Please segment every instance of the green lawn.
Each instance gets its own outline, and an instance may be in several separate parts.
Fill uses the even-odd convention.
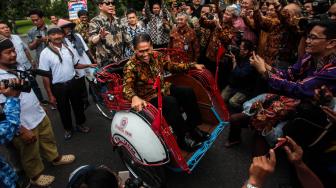
[[[32,20],[17,20],[16,23],[17,30],[18,34],[27,34],[29,30],[33,27],[33,25],[31,21]],[[46,24],[50,25],[48,24],[50,24],[50,20],[47,19],[45,20]]]

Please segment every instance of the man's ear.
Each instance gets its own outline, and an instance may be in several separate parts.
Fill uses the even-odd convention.
[[[84,183],[82,183],[79,188],[88,188],[88,185]]]
[[[336,49],[336,39],[331,39],[330,42],[329,40],[327,45],[326,48],[331,49]]]

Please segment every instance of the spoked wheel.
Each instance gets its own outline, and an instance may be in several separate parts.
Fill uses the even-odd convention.
[[[105,117],[110,120],[112,120],[115,113],[115,111],[112,111],[108,109],[105,105],[98,102],[96,102],[96,106],[100,113]]]
[[[164,169],[162,166],[155,166],[157,167],[150,166],[146,166],[139,164],[133,160],[132,156],[130,156],[129,152],[123,147],[118,147],[118,152],[120,156],[121,160],[122,160],[126,167],[135,178],[142,178],[140,179],[144,181],[144,186],[151,188],[163,188],[165,187],[166,179]]]

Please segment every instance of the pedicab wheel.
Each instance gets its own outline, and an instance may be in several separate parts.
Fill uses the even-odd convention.
[[[126,167],[135,178],[141,178],[141,179],[144,183],[145,188],[146,187],[153,188],[165,188],[166,180],[165,172],[163,166],[145,166],[138,163],[133,160],[126,148],[122,147],[118,147],[118,152],[121,159],[122,160]]]
[[[110,120],[112,120],[115,113],[115,111],[112,111],[108,109],[105,105],[101,104],[98,102],[96,102],[96,106],[99,112],[106,118]]]

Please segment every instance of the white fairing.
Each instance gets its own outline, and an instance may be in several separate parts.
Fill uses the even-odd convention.
[[[169,161],[169,157],[165,147],[158,137],[153,131],[149,125],[149,123],[142,118],[137,114],[133,112],[119,111],[115,115],[112,121],[111,129],[111,133],[113,142],[119,146],[123,146],[127,148],[131,155],[139,162],[145,165],[157,165],[165,163]]]

